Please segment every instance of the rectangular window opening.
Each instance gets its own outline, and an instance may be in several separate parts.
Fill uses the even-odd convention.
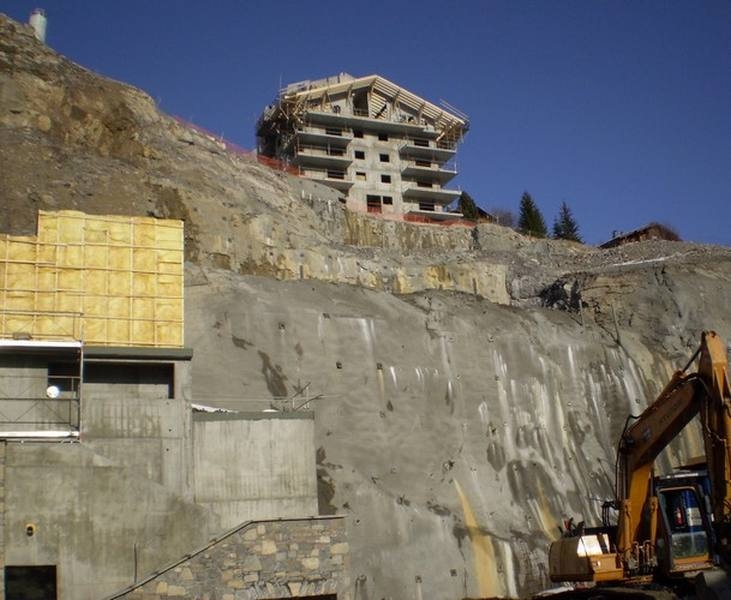
[[[64,396],[77,396],[79,388],[81,371],[79,362],[66,362],[48,363],[48,386],[55,386]]]
[[[393,198],[390,196],[384,196],[383,195],[382,200],[383,205],[392,205],[393,203]]]
[[[357,159],[365,159],[365,151],[359,150],[355,150],[354,153],[354,158]]]
[[[354,128],[353,133],[353,137],[356,138],[363,138],[364,136],[363,131],[361,130],[355,130]]]
[[[424,147],[429,147],[429,141],[426,139],[419,138],[415,138],[413,141],[415,146]]]
[[[344,180],[345,178],[345,174],[343,171],[335,170],[327,170],[327,178],[330,179]]]
[[[380,177],[382,183],[385,183],[390,184],[391,182],[391,176],[389,175],[383,175],[383,173]]]
[[[383,154],[379,154],[379,161],[384,163],[388,163],[390,162],[390,158],[389,154],[387,154],[381,153]]]
[[[380,196],[374,195],[367,195],[367,213],[381,213],[382,211],[381,199]]]
[[[356,180],[362,181],[366,181],[366,172],[358,171],[356,173]]]
[[[326,135],[342,136],[342,129],[338,128],[331,127],[327,127],[325,130]]]
[[[388,141],[389,139],[389,137],[387,133],[379,133],[378,136],[378,140],[381,141]]]
[[[421,167],[426,167],[431,168],[431,163],[429,160],[417,159],[415,162],[416,166]]]
[[[419,210],[426,211],[435,211],[435,206],[434,202],[422,201],[420,202],[419,203]]]
[[[150,399],[174,399],[174,383],[175,371],[173,363],[130,363],[107,361],[93,362],[89,361],[84,365],[84,386],[96,394],[115,397],[121,397],[129,395]]]
[[[6,566],[4,570],[5,584],[5,600],[25,600],[34,599],[57,600],[57,578],[55,565],[48,566]]]

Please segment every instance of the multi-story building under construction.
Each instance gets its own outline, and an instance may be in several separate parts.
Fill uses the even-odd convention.
[[[450,106],[439,107],[377,75],[357,78],[343,73],[326,79],[291,84],[284,88],[274,102],[266,107],[257,124],[258,153],[262,155],[276,158],[297,166],[302,176],[321,182],[342,191],[351,209],[393,215],[420,215],[432,218],[454,218],[455,214],[444,209],[460,195],[459,191],[444,186],[456,176],[455,158],[457,145],[467,131],[469,124],[466,116]]]

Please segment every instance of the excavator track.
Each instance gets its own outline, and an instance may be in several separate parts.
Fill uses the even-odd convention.
[[[684,595],[678,595],[671,590],[664,588],[636,588],[619,586],[617,587],[598,587],[587,589],[576,589],[549,595],[544,595],[534,596],[532,600],[618,600],[622,599],[629,600],[679,600],[689,597]]]

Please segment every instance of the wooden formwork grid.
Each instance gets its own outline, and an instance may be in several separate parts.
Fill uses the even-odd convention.
[[[178,347],[183,345],[183,224],[179,221],[140,217],[94,216],[74,211],[47,212],[39,211],[38,235],[34,237],[0,236],[0,337],[28,336],[40,339],[77,339],[89,344],[130,346]]]

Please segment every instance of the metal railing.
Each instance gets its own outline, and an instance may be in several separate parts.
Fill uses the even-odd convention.
[[[59,397],[54,399],[37,397],[30,398],[16,397],[2,397],[0,401],[0,437],[3,430],[10,426],[32,426],[36,428],[43,426],[64,426],[79,429],[80,401],[78,397],[68,398]]]
[[[346,150],[341,146],[333,146],[329,144],[325,145],[307,144],[298,144],[297,149],[298,153],[301,153],[305,155],[318,155],[345,159],[349,160],[346,154]]]

